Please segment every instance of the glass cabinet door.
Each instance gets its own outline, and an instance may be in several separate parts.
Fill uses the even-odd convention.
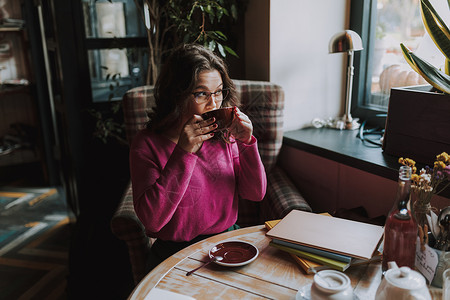
[[[146,30],[139,12],[133,0],[115,0],[111,1],[91,0],[82,0],[84,20],[84,26],[88,59],[93,102],[100,102],[120,100],[125,92],[133,87],[144,85],[148,59]]]

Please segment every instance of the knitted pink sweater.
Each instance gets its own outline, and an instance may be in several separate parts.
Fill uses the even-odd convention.
[[[133,141],[130,151],[130,168],[133,191],[134,207],[137,215],[145,227],[147,235],[164,240],[179,241],[189,241],[199,235],[213,234],[221,232],[233,225],[237,221],[238,201],[239,197],[253,201],[262,201],[266,191],[266,174],[257,149],[257,141],[253,136],[251,143],[247,145],[238,141],[231,144],[227,144],[221,141],[205,141],[200,150],[195,153],[187,152],[164,136],[156,134],[144,129],[137,134]]]

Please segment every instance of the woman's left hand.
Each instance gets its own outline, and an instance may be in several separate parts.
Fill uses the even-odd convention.
[[[253,128],[251,120],[242,112],[236,107],[234,107],[234,117],[231,125],[229,128],[230,133],[238,140],[239,140],[247,144],[251,142],[252,135],[253,131]]]

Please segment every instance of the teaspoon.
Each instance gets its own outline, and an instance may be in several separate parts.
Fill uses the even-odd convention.
[[[223,259],[223,257],[219,256],[215,256],[213,257],[208,261],[202,265],[186,273],[186,276],[189,276],[190,275],[199,269],[211,263],[212,262],[218,261],[222,261]]]

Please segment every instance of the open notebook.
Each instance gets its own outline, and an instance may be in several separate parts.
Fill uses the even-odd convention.
[[[381,226],[338,218],[332,218],[323,215],[305,212],[297,210],[292,210],[289,214],[282,219],[275,227],[267,232],[266,235],[271,238],[283,240],[315,248],[329,251],[361,259],[370,259],[377,248],[385,229]]]

